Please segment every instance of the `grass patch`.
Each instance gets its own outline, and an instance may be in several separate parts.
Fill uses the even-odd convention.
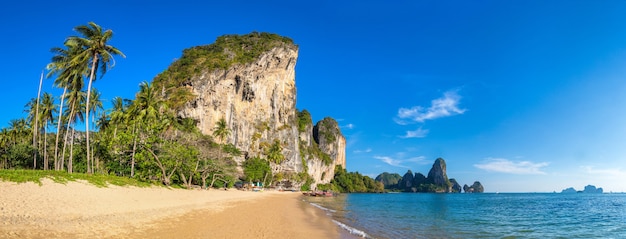
[[[107,187],[108,185],[125,186],[148,187],[156,184],[144,182],[131,178],[100,174],[92,174],[92,175],[81,173],[76,173],[70,174],[66,172],[62,171],[25,170],[0,170],[0,180],[4,181],[20,183],[31,182],[42,185],[41,179],[48,178],[57,183],[65,184],[71,181],[83,180],[98,187]]]

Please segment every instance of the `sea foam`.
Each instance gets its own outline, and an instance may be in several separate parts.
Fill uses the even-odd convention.
[[[366,238],[371,238],[370,236],[363,231],[357,229],[349,226],[338,221],[334,220],[331,220],[341,228],[348,231],[351,234],[359,237]]]
[[[334,213],[337,211],[335,210],[329,209],[322,206],[318,204],[314,203],[309,203],[315,207],[319,208],[319,209],[329,212]]]

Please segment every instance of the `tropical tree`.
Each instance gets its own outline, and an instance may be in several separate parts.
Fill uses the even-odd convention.
[[[221,143],[224,143],[225,138],[229,136],[230,135],[230,131],[224,118],[221,118],[217,123],[216,121],[216,125],[214,129],[213,136],[219,138]]]
[[[41,102],[41,110],[40,121],[42,122],[44,131],[44,170],[48,170],[49,164],[48,156],[47,141],[47,128],[49,124],[53,122],[54,118],[54,114],[56,113],[56,107],[54,103],[54,97],[49,93],[44,93]]]
[[[82,88],[83,76],[87,71],[87,64],[78,64],[72,60],[83,50],[80,46],[72,42],[65,41],[64,48],[55,47],[50,50],[54,53],[51,62],[47,66],[48,72],[47,76],[48,78],[54,75],[58,77],[54,80],[54,85],[60,88],[63,88],[63,92],[60,99],[61,101],[59,107],[59,116],[65,115],[63,111],[65,105],[64,102],[68,88],[72,87],[74,90]],[[55,170],[61,170],[62,161],[58,162],[59,152],[59,138],[61,134],[61,124],[64,122],[60,116],[57,124],[57,130],[55,142],[54,160]]]
[[[82,25],[74,28],[81,36],[72,36],[67,40],[70,42],[74,42],[82,48],[82,52],[73,58],[73,62],[78,64],[91,63],[89,82],[87,88],[87,101],[85,105],[86,109],[85,110],[86,118],[89,119],[90,107],[91,91],[92,83],[95,79],[96,75],[96,71],[100,70],[100,75],[101,77],[106,73],[107,69],[114,66],[114,61],[113,56],[116,55],[125,56],[120,50],[115,47],[108,44],[113,35],[113,31],[109,29],[104,31],[100,26],[93,22],[89,22],[88,25]],[[87,172],[92,174],[92,170],[90,166],[91,161],[90,156],[90,139],[89,120],[86,120],[86,136]]]

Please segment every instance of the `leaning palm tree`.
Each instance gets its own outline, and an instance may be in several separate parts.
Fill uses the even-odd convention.
[[[72,36],[67,40],[70,42],[74,42],[83,48],[82,53],[76,56],[73,61],[79,64],[82,63],[91,63],[89,82],[87,88],[87,99],[85,113],[85,118],[89,119],[89,113],[91,89],[92,83],[95,79],[96,70],[100,70],[100,77],[106,73],[107,69],[114,66],[114,62],[113,55],[120,55],[125,58],[125,56],[121,51],[113,46],[107,44],[114,34],[111,29],[103,31],[103,30],[100,26],[93,22],[89,22],[88,25],[83,25],[75,27],[74,30],[81,34],[83,36]],[[90,144],[89,121],[90,120],[86,120],[86,137],[87,171],[88,173],[92,173],[90,165]]]
[[[80,82],[82,88],[83,76],[87,71],[87,64],[77,64],[72,62],[72,59],[78,55],[82,50],[80,46],[74,43],[65,41],[64,48],[55,47],[50,50],[54,53],[51,63],[46,66],[49,71],[47,75],[48,78],[56,74],[57,77],[54,82],[55,86],[64,89],[60,99],[61,101],[59,107],[59,116],[63,116],[64,102],[68,88]],[[57,124],[57,130],[55,143],[54,160],[55,170],[61,170],[60,165],[62,164],[58,161],[59,151],[59,139],[61,132],[63,120],[60,120],[64,117],[59,117]]]
[[[48,124],[54,120],[54,115],[56,112],[56,106],[54,103],[54,97],[49,93],[44,93],[41,102],[41,111],[40,118],[44,131],[44,162],[43,166],[44,170],[48,170],[49,162],[48,158],[47,141],[47,130]]]

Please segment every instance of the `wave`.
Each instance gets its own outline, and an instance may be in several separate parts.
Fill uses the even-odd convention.
[[[315,207],[319,208],[319,209],[329,212],[334,213],[337,211],[335,210],[329,209],[322,206],[318,204],[314,203],[309,203]]]
[[[351,234],[359,237],[366,238],[371,238],[368,234],[363,231],[357,229],[349,226],[338,221],[334,220],[331,220],[341,228],[348,231]]]

